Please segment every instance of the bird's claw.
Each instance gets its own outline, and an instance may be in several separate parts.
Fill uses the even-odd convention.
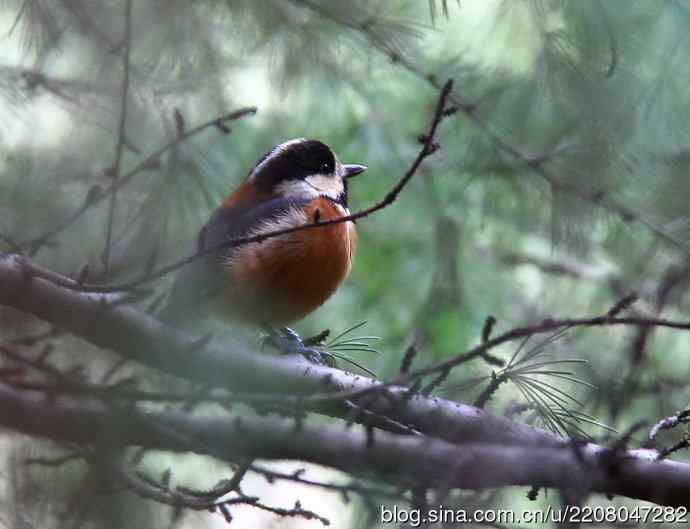
[[[264,343],[272,346],[276,349],[286,354],[299,354],[305,357],[309,362],[320,365],[326,365],[330,367],[335,367],[334,358],[326,352],[313,347],[307,347],[296,332],[286,327],[280,330],[269,330],[267,336],[264,341]]]

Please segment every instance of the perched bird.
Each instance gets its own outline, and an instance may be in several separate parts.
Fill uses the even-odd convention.
[[[237,322],[259,326],[272,332],[276,329],[298,321],[322,305],[337,289],[350,272],[356,248],[357,235],[354,223],[350,221],[304,230],[234,247],[220,249],[190,263],[178,273],[166,305],[160,314],[161,318],[173,324],[196,317],[205,306],[215,315]],[[356,164],[342,164],[330,148],[319,140],[299,138],[277,145],[260,158],[241,185],[227,196],[200,231],[196,249],[203,251],[233,239],[268,233],[281,229],[348,216],[348,179],[364,171],[367,167]],[[283,336],[296,338],[287,328]]]

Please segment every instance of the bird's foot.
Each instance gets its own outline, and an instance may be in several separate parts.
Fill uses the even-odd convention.
[[[306,358],[311,363],[333,367],[334,363],[334,358],[323,351],[311,346],[307,346],[296,332],[289,328],[285,327],[279,330],[273,329],[267,329],[268,334],[264,342],[270,345],[286,354],[300,354]]]

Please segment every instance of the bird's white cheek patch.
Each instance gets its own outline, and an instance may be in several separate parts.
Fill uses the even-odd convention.
[[[304,198],[315,198],[321,194],[319,190],[310,185],[305,180],[288,180],[282,182],[276,186],[275,191],[282,196]]]
[[[316,174],[308,177],[303,180],[290,180],[284,181],[276,186],[276,192],[284,196],[304,198],[315,198],[319,196],[326,196],[334,199],[338,199],[344,191],[343,181],[340,178],[332,176],[320,174]]]
[[[307,177],[306,181],[311,187],[319,190],[321,195],[325,195],[331,198],[336,199],[344,192],[344,186],[342,180],[337,177],[320,174]]]

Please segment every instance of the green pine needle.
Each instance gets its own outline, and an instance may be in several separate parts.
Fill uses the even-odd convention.
[[[550,359],[545,356],[550,352],[550,346],[567,334],[568,328],[557,331],[525,351],[530,337],[523,339],[518,346],[505,367],[497,373],[515,385],[526,400],[539,416],[546,428],[560,434],[590,438],[580,425],[586,424],[611,430],[611,428],[597,421],[592,417],[576,409],[584,406],[583,402],[569,392],[555,384],[544,380],[550,378],[557,381],[569,382],[590,389],[597,389],[594,385],[582,379],[566,367],[589,363],[585,360],[576,358]]]
[[[347,355],[342,354],[346,352],[360,352],[376,354],[380,354],[380,351],[371,345],[371,343],[380,340],[380,337],[367,335],[361,336],[349,336],[355,331],[361,328],[368,323],[366,320],[355,324],[345,329],[325,344],[324,349],[324,354],[344,361],[360,369],[373,377],[378,378],[376,373],[370,369],[362,365]]]
[[[371,370],[349,357],[336,352],[330,351],[324,351],[322,354],[336,358],[344,361],[360,369],[375,378],[378,378],[378,376],[375,372]]]

